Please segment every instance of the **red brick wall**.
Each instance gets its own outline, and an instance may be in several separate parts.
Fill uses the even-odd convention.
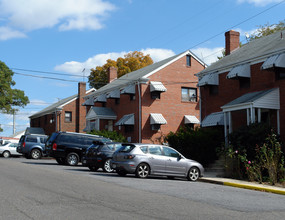
[[[239,84],[239,80],[230,79],[226,79],[228,72],[219,75],[219,91],[218,95],[209,95],[209,87],[205,86],[200,88],[202,100],[201,103],[201,111],[202,115],[201,118],[204,119],[206,115],[216,112],[222,111],[221,107],[231,101],[247,93],[253,92],[260,91],[273,88],[280,88],[280,132],[283,140],[285,140],[285,92],[285,79],[277,80],[275,78],[275,73],[272,71],[260,70],[262,63],[252,64],[250,70],[251,68],[250,88],[244,88],[240,89]],[[276,120],[276,113],[272,113],[272,117],[271,122],[272,126],[276,127],[276,121],[274,121],[274,117]]]

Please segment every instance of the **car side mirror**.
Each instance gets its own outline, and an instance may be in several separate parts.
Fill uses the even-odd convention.
[[[177,159],[179,160],[183,159],[182,158],[181,154],[179,154]]]

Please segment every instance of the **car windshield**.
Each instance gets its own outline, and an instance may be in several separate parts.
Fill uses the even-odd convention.
[[[135,147],[134,145],[124,145],[119,149],[119,153],[120,152],[128,153],[132,151]]]

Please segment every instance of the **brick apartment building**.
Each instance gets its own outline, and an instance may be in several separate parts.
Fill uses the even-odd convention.
[[[224,126],[225,139],[227,140],[227,135],[240,126],[258,122],[265,122],[272,126],[280,135],[285,142],[285,38],[285,33],[279,32],[251,41],[239,48],[239,33],[234,31],[225,32],[226,56],[197,74],[199,78],[199,85],[201,96],[201,111],[202,127],[213,126]]]
[[[182,125],[192,126],[199,123],[199,95],[197,89],[198,78],[193,74],[200,72],[205,68],[205,64],[190,51],[186,51],[182,53],[125,75],[117,79],[117,72],[116,68],[110,68],[108,78],[110,83],[101,88],[84,98],[88,111],[86,118],[86,126],[85,131],[106,129],[111,131],[115,130],[121,133],[131,142],[140,142],[145,143],[158,142],[171,131],[175,132]]]
[[[61,100],[49,106],[41,111],[36,113],[29,117],[30,119],[30,127],[40,127],[44,129],[46,134],[50,135],[52,132],[59,131],[79,132],[83,132],[83,130],[86,126],[85,122],[86,114],[86,108],[82,105],[84,101],[83,97],[96,90],[92,89],[86,91],[86,83],[81,81],[78,85],[78,92],[77,94]]]

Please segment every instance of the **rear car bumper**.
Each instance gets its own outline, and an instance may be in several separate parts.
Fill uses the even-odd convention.
[[[137,164],[133,163],[135,162],[129,161],[123,162],[111,161],[111,167],[117,171],[124,171],[128,173],[135,173],[136,168]]]
[[[85,157],[86,156],[82,157],[82,165],[84,166],[88,166],[86,167],[90,166],[101,167],[103,166],[102,159],[103,158],[95,158]]]

